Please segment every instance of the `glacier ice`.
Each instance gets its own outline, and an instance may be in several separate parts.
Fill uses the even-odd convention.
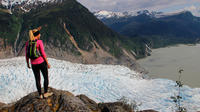
[[[118,65],[103,65],[99,64],[95,65],[88,65],[73,63],[61,60],[58,60],[50,58],[49,62],[51,65],[51,69],[49,69],[49,78],[50,82],[49,86],[58,89],[70,91],[75,95],[82,94],[86,95],[97,102],[112,102],[116,101],[124,96],[131,101],[132,100],[142,104],[139,108],[140,110],[151,109],[163,112],[170,112],[175,109],[174,104],[170,98],[172,96],[177,93],[177,89],[174,81],[166,79],[145,79],[141,78],[141,74],[131,70],[126,67]],[[36,91],[35,81],[34,76],[31,69],[28,69],[26,66],[25,57],[15,57],[17,58],[5,59],[0,60],[0,102],[8,103],[13,102],[34,91]],[[182,104],[191,112],[194,112],[200,110],[200,88],[191,88],[185,85],[182,90],[183,102]]]

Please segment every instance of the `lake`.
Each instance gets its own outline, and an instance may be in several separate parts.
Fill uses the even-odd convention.
[[[195,44],[197,45],[180,45],[163,48],[155,49],[152,50],[152,55],[143,59],[138,60],[138,61],[142,67],[143,67],[148,71],[149,71],[148,75],[152,78],[165,78],[173,80],[177,80],[178,78],[178,72],[179,68],[181,68],[185,70],[182,72],[182,76],[181,78],[183,82],[183,84],[188,85],[191,87],[196,88],[200,88],[200,44]]]

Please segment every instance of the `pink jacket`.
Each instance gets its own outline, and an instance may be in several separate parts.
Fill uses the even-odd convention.
[[[46,54],[45,53],[43,44],[42,40],[37,40],[37,46],[36,46],[38,51],[40,51],[41,55],[41,56],[36,59],[31,59],[31,63],[32,65],[39,64],[43,63],[44,62],[44,58],[46,58]],[[29,41],[27,41],[26,44],[25,49],[26,54],[27,53],[27,49]],[[25,54],[26,55],[26,59],[28,59],[27,55]]]

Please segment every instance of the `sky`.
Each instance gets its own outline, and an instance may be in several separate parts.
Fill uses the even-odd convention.
[[[131,11],[148,10],[154,11],[169,12],[177,12],[187,10],[191,11],[193,14],[198,15],[200,16],[200,0],[76,0],[78,1],[85,6],[91,11],[93,12],[94,11],[104,10],[118,12]]]

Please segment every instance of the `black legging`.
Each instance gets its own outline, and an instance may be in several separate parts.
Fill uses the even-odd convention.
[[[40,79],[41,81],[40,74],[40,70],[42,72],[44,79],[44,93],[47,93],[48,89],[49,80],[48,79],[48,72],[47,65],[44,61],[43,63],[35,65],[32,65],[32,69],[35,77],[36,85],[39,95],[41,95],[41,86]]]

